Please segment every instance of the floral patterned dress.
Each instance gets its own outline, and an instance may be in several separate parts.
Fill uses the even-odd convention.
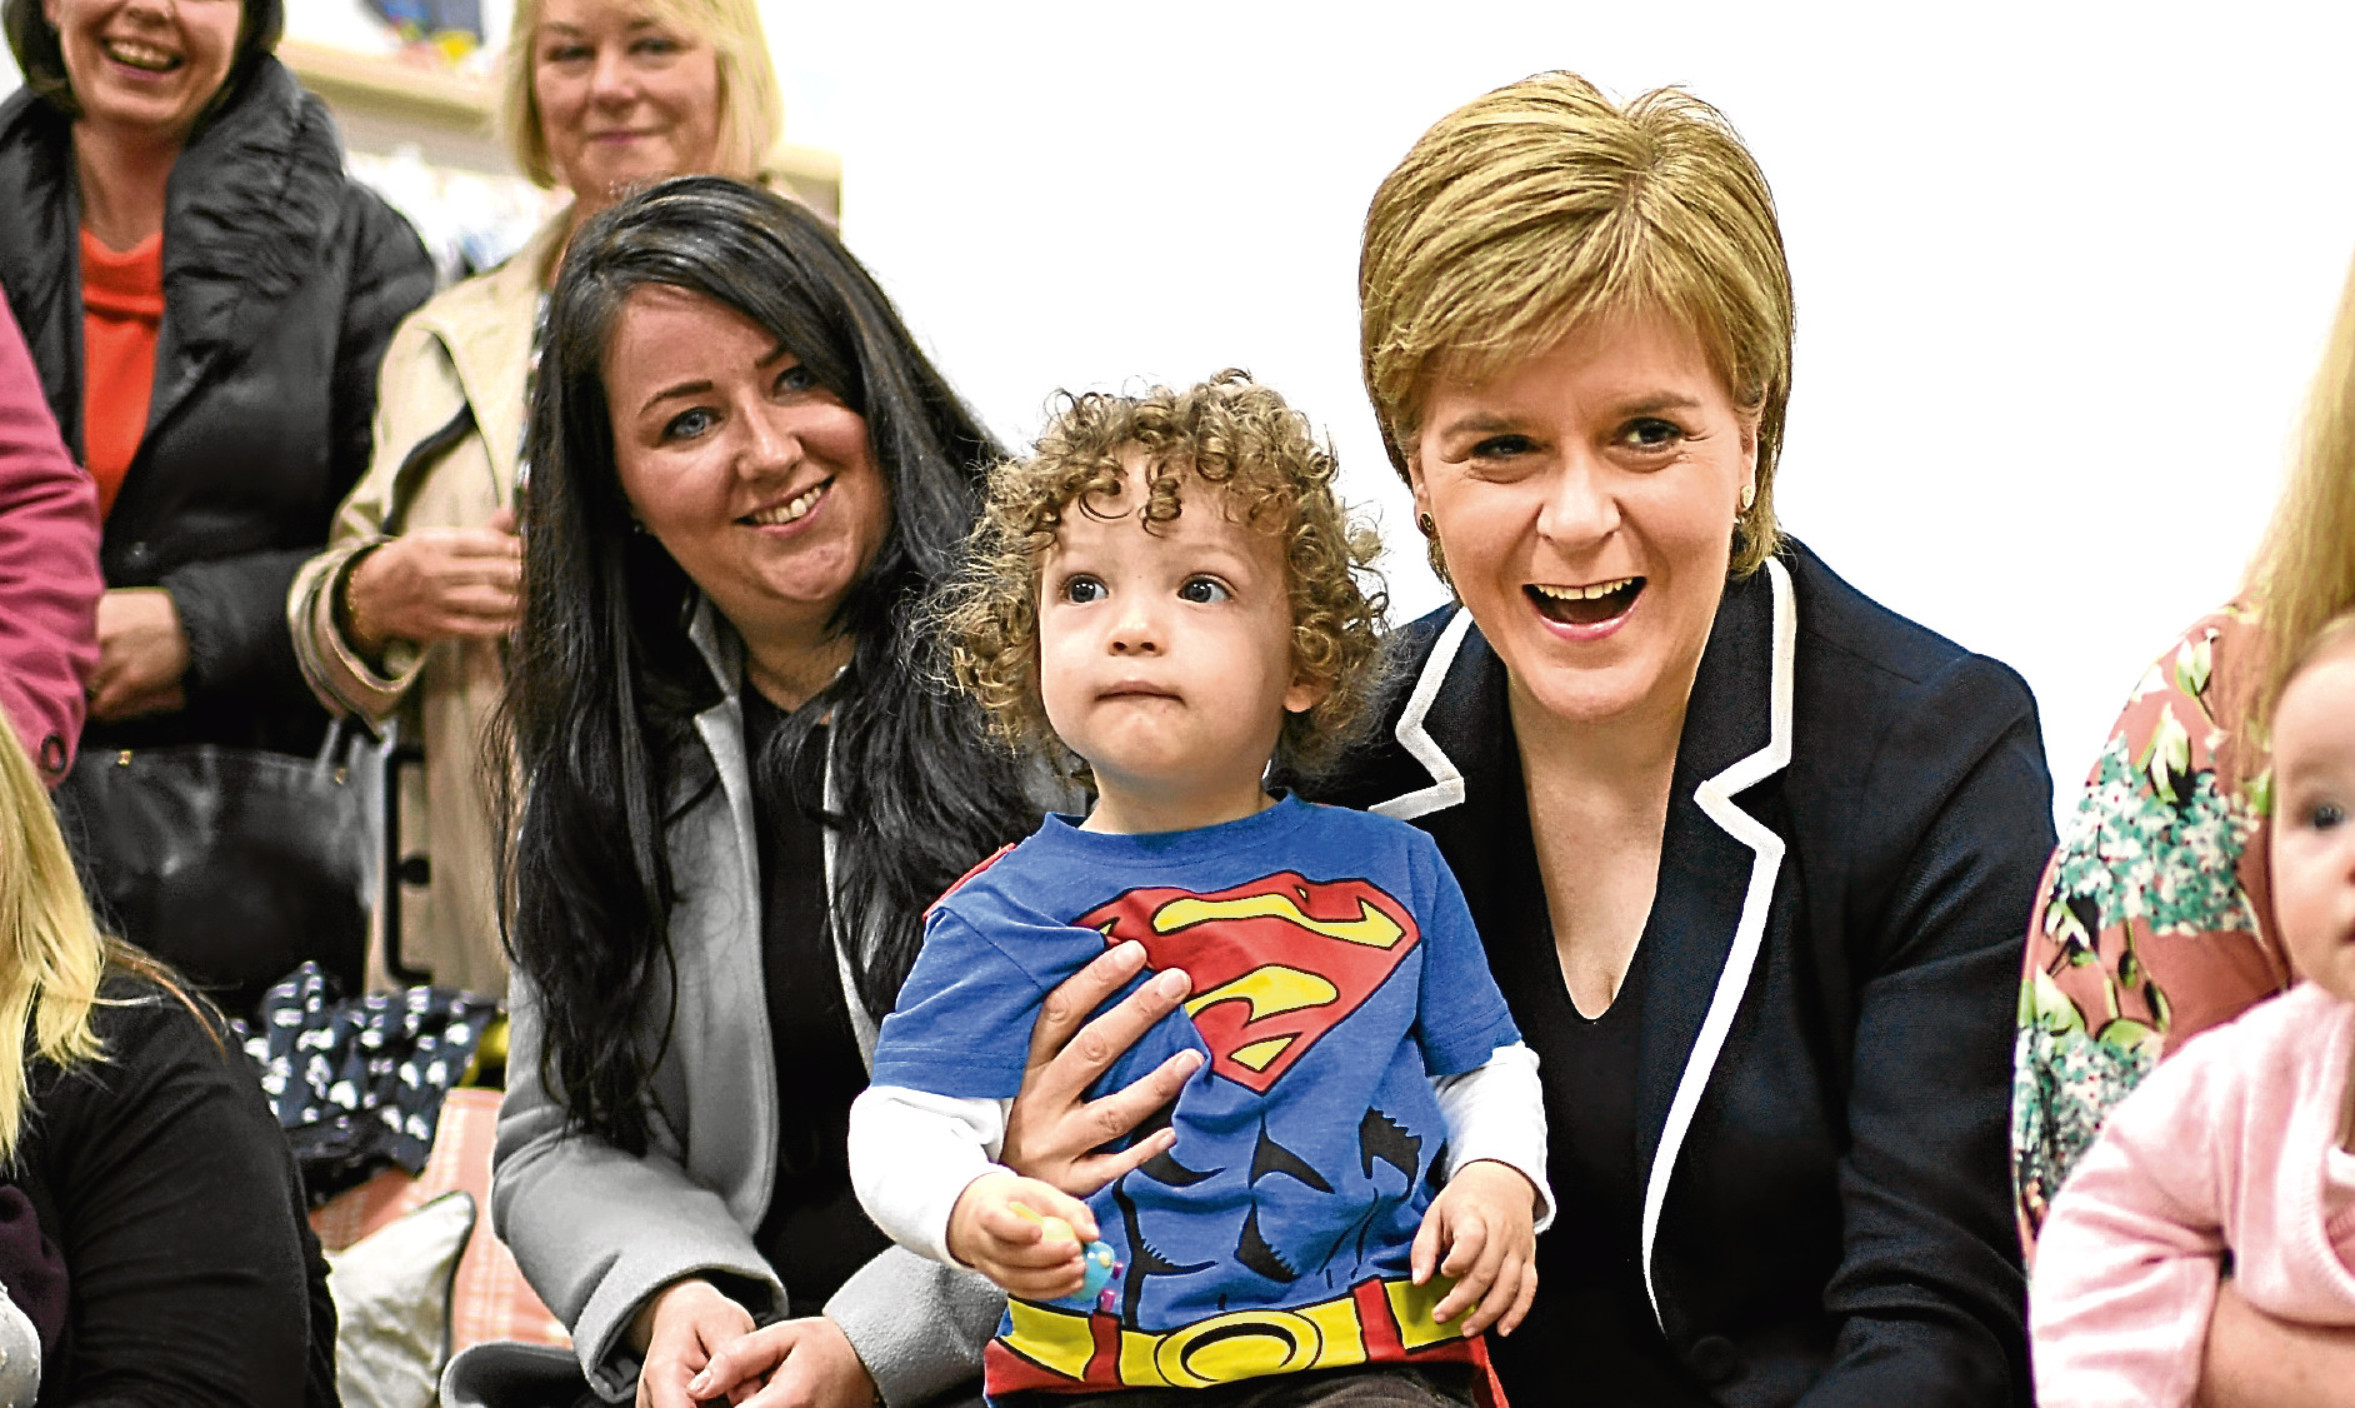
[[[2174,1046],[2290,986],[2291,970],[2273,931],[2268,879],[2269,771],[2261,748],[2232,725],[2224,700],[2246,697],[2263,665],[2262,641],[2252,610],[2238,602],[2198,622],[2145,674],[2108,739],[2044,877],[2028,939],[2015,1050],[2013,1173],[2022,1237],[2030,1252],[2052,1198],[2115,1105]]]

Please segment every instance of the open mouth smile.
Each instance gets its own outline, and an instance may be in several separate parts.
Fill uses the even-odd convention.
[[[1647,580],[1639,575],[1581,586],[1530,583],[1524,586],[1524,592],[1538,611],[1549,619],[1566,625],[1583,626],[1602,625],[1624,615],[1633,607]]]
[[[135,40],[109,39],[102,42],[103,52],[113,61],[144,72],[161,74],[177,70],[186,62],[182,56]]]
[[[815,509],[834,483],[834,479],[829,477],[790,499],[776,505],[740,517],[736,522],[756,527],[779,526],[799,521]]]

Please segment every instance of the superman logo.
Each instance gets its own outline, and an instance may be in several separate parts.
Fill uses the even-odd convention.
[[[1287,870],[1213,894],[1162,886],[1131,890],[1074,922],[1103,932],[1108,946],[1133,939],[1144,945],[1152,968],[1183,968],[1192,976],[1194,995],[1185,1006],[1211,1051],[1213,1072],[1263,1094],[1327,1032],[1373,995],[1419,941],[1419,927],[1404,905],[1363,879],[1313,882]]]

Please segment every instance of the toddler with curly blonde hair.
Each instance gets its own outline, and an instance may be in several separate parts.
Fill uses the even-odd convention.
[[[1427,835],[1399,821],[1268,793],[1270,758],[1297,772],[1326,761],[1366,714],[1377,674],[1381,596],[1362,581],[1376,544],[1336,499],[1333,456],[1276,393],[1233,371],[1184,391],[1071,397],[1029,458],[998,467],[966,569],[936,612],[951,670],[1010,745],[1058,760],[1097,794],[1086,818],[1056,816],[951,889],[928,915],[925,948],[874,1050],[873,1084],[852,1109],[853,1185],[876,1224],[912,1250],[981,1271],[1009,1293],[1008,1311],[984,1357],[991,1398],[1156,1403],[1171,1392],[1290,1374],[1284,1401],[1468,1402],[1489,1388],[1481,1331],[1516,1326],[1535,1292],[1534,1237],[1551,1210],[1537,1069],[1494,984],[1459,888]],[[1180,970],[1193,995],[1114,1064],[1101,1088],[1116,1089],[1184,1052],[1193,1064],[1166,1119],[1101,1166],[1100,1186],[1054,1187],[994,1163],[1042,996],[1111,945],[1142,945],[1148,982]],[[1094,1297],[1083,1242],[1118,1272]]]

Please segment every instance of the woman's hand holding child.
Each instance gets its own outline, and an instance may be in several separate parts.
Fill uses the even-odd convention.
[[[1537,1193],[1530,1179],[1504,1163],[1479,1159],[1457,1169],[1427,1210],[1411,1250],[1413,1282],[1424,1285],[1435,1272],[1457,1281],[1434,1310],[1433,1319],[1443,1323],[1470,1308],[1473,1312],[1459,1328],[1468,1337],[1495,1325],[1500,1334],[1510,1334],[1529,1312],[1537,1287],[1534,1222]]]
[[[1181,969],[1166,969],[1091,1021],[1090,1015],[1145,966],[1144,946],[1130,940],[1109,949],[1047,995],[1032,1031],[1026,1076],[1008,1114],[999,1162],[1032,1173],[1075,1197],[1088,1197],[1129,1171],[1174,1147],[1177,1134],[1168,1127],[1113,1152],[1097,1152],[1173,1102],[1202,1062],[1201,1053],[1188,1049],[1172,1055],[1149,1075],[1116,1092],[1091,1101],[1084,1094],[1115,1060],[1189,995],[1190,979]]]

